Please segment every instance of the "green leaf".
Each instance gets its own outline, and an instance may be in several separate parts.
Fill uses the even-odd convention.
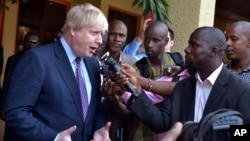
[[[168,5],[165,0],[160,0],[163,2],[156,3],[156,8],[157,6],[156,13],[156,14],[160,21],[162,21],[166,23],[170,21],[168,17]]]
[[[133,8],[134,7],[137,5],[139,7],[141,7],[143,2],[143,0],[134,0],[132,4]]]
[[[142,9],[142,15],[145,15],[147,10],[147,6],[146,2],[143,2]]]
[[[157,12],[156,11],[156,2],[155,4],[154,0],[149,0],[148,4],[150,5],[150,8],[153,13]]]
[[[155,15],[157,20],[159,20],[165,22],[167,25],[167,22],[171,22],[170,21],[168,17],[168,8],[169,6],[166,0],[134,0],[132,4],[133,7],[137,6],[137,8],[141,8],[142,10],[142,15],[145,16],[149,12],[153,12]]]

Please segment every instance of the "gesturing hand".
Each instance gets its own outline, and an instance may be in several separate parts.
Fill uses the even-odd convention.
[[[180,135],[182,131],[183,124],[180,122],[176,122],[169,131],[167,131],[165,135],[159,140],[162,141],[176,141],[177,139]]]
[[[57,135],[56,141],[72,141],[71,138],[71,134],[76,130],[76,126],[75,125],[61,132]]]
[[[93,140],[90,141],[111,141],[111,139],[109,137],[109,129],[111,125],[111,122],[107,122],[107,124],[103,127],[96,131],[94,134]]]

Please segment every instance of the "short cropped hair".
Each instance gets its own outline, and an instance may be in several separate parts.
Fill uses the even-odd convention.
[[[169,30],[171,40],[174,40],[174,32],[169,26],[168,28],[168,32]]]
[[[96,25],[99,25],[103,27],[103,32],[107,30],[108,28],[108,22],[105,16],[101,10],[89,3],[85,3],[83,4],[79,4],[71,8],[69,12],[67,14],[64,26],[62,28],[62,32],[64,32],[69,28],[73,28],[77,30],[79,30],[85,27]]]
[[[29,37],[32,36],[36,36],[39,40],[38,34],[32,31],[31,31],[27,33],[24,38],[24,42],[28,41]]]

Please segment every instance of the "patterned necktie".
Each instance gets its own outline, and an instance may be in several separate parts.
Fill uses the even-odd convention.
[[[76,76],[77,82],[79,86],[81,98],[83,113],[83,117],[85,121],[85,119],[87,114],[88,108],[88,102],[87,93],[84,81],[83,82],[83,78],[81,72],[81,67],[80,63],[81,59],[82,58],[78,57],[76,59]]]

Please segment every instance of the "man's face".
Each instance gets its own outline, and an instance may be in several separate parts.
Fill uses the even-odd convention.
[[[126,26],[120,23],[115,23],[111,25],[110,26],[108,36],[108,47],[110,52],[120,52],[123,48],[126,42],[127,36],[127,30]]]
[[[72,38],[71,45],[72,49],[77,56],[80,57],[85,58],[93,56],[93,55],[98,47],[102,44],[102,34],[103,28],[100,26],[96,26],[98,25],[94,26],[85,27],[79,30],[75,30],[74,28],[71,29],[71,33],[73,37]]]
[[[148,27],[150,28],[146,29],[145,34],[144,45],[145,51],[148,57],[157,57],[161,54],[164,53],[165,47],[166,46],[168,42],[168,38],[164,35],[162,31],[158,31],[160,30],[160,28],[154,27]]]
[[[185,56],[185,66],[190,69],[197,70],[201,69],[199,68],[204,68],[204,64],[205,65],[209,57],[210,59],[211,50],[209,42],[206,39],[206,35],[203,30],[200,30],[193,32],[190,37],[187,48],[184,50],[186,55]]]
[[[38,37],[39,36],[32,35],[28,36],[25,40],[25,45],[24,43],[25,47],[23,47],[27,50],[31,48],[35,47],[39,45],[39,41]]]
[[[247,37],[244,33],[244,29],[238,26],[229,26],[229,27],[226,32],[227,43],[227,47],[225,52],[229,60],[233,60],[243,58],[245,57],[245,54],[249,51],[247,51],[250,46],[250,42]]]

